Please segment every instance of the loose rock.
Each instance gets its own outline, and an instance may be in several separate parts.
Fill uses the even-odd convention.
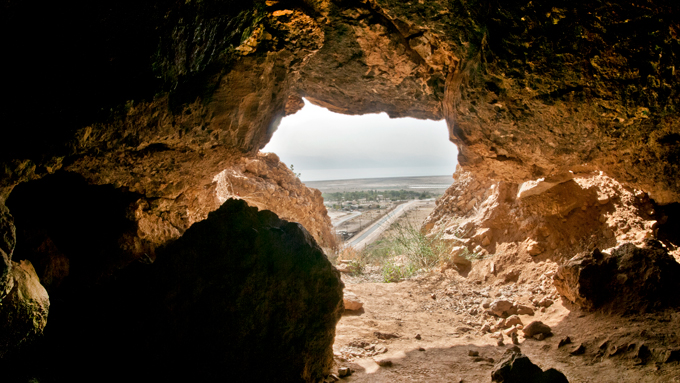
[[[516,315],[512,315],[505,320],[505,324],[506,328],[509,327],[519,324],[523,324],[520,318]]]
[[[560,372],[552,368],[545,371],[531,362],[527,356],[523,355],[517,346],[505,351],[501,359],[492,372],[492,381],[506,383],[538,383],[542,382],[559,383],[568,383],[567,378]]]
[[[376,331],[375,330],[374,334],[377,338],[383,340],[387,340],[395,338],[399,338],[399,335],[392,333],[384,333]]]
[[[534,311],[531,307],[523,305],[517,305],[517,314],[520,315],[534,315]]]
[[[524,337],[532,337],[538,334],[551,335],[551,328],[540,321],[533,321],[523,329]]]
[[[570,353],[572,355],[580,355],[584,353],[585,353],[586,348],[585,348],[584,344],[581,343],[580,345],[573,349]]]
[[[504,300],[494,300],[489,306],[489,312],[493,315],[500,317],[504,317],[504,318],[516,313],[516,309],[511,301]]]
[[[363,302],[361,302],[357,296],[353,292],[345,291],[343,295],[343,301],[345,309],[345,310],[352,311],[356,311],[360,310],[363,306]]]

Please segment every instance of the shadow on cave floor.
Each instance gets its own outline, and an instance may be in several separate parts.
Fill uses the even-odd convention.
[[[351,382],[490,382],[495,363],[499,361],[505,350],[513,346],[509,336],[504,336],[505,346],[498,346],[496,339],[480,331],[481,325],[494,319],[473,310],[486,300],[503,297],[520,302],[541,295],[537,281],[488,285],[474,283],[462,277],[450,278],[436,272],[397,283],[346,283],[346,290],[355,293],[364,304],[363,312],[343,316],[337,327],[334,349],[336,362],[339,367],[350,366],[355,372],[344,380]],[[541,341],[520,337],[520,349],[536,364],[543,369],[554,368],[564,373],[571,382],[667,382],[680,381],[680,365],[678,361],[658,362],[668,351],[677,348],[680,329],[680,314],[673,310],[643,315],[621,316],[571,311],[559,299],[545,309],[534,306],[535,315],[519,315],[525,326],[537,319],[549,325],[554,335]],[[586,351],[578,356],[570,353],[582,343]],[[559,348],[558,343],[567,335],[572,342]],[[392,366],[380,366],[378,362],[391,360]],[[384,334],[392,334],[398,336],[384,341]],[[470,356],[469,350],[478,351],[478,357]]]

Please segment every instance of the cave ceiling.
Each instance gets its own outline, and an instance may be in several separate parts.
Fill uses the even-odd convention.
[[[5,199],[17,184],[63,170],[80,174],[92,184],[106,184],[151,198],[172,201],[212,184],[214,175],[244,156],[252,155],[265,145],[288,108],[302,97],[336,112],[351,114],[385,112],[392,116],[447,120],[451,139],[460,148],[459,162],[465,169],[490,178],[518,182],[568,171],[600,170],[630,186],[646,191],[659,203],[680,202],[680,124],[678,120],[680,53],[678,3],[670,1],[573,3],[560,1],[400,1],[386,0],[322,1],[102,1],[95,4],[5,1],[0,6],[0,25],[5,57],[1,64],[4,76],[0,157],[0,198]]]

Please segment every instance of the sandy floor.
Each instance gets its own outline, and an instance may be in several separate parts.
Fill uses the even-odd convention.
[[[563,372],[571,382],[603,382],[622,383],[645,382],[680,382],[680,313],[676,311],[634,315],[624,317],[599,313],[587,313],[565,307],[552,285],[551,277],[557,265],[546,261],[522,265],[523,275],[534,275],[515,282],[496,281],[489,285],[483,278],[464,277],[452,269],[423,273],[411,279],[397,283],[378,283],[369,275],[343,276],[347,291],[354,292],[365,305],[359,312],[346,312],[338,324],[334,349],[337,367],[351,367],[355,372],[344,380],[350,382],[392,383],[397,382],[491,382],[491,372],[505,350],[513,345],[509,336],[503,337],[506,345],[498,346],[493,334],[482,332],[484,323],[493,323],[498,319],[485,313],[482,303],[498,299],[505,299],[533,307],[536,314],[519,316],[525,326],[537,319],[551,326],[554,335],[541,341],[520,337],[520,348],[532,361],[543,369],[555,368]],[[420,223],[430,211],[421,208],[403,217]],[[533,303],[543,298],[549,298],[555,302],[545,309]],[[571,351],[581,344],[586,348],[584,353],[572,356]],[[572,343],[558,348],[558,343],[568,335]],[[488,260],[475,263],[474,268],[488,267]],[[470,350],[479,352],[479,357],[469,356]],[[392,366],[378,365],[387,360]],[[387,340],[383,334],[397,336]],[[483,275],[479,270],[469,275]]]
[[[492,298],[499,295],[498,288],[486,289],[481,285],[469,283],[462,278],[449,278],[437,273],[398,283],[347,283],[346,290],[353,292],[365,303],[361,312],[347,312],[339,322],[334,349],[338,366],[350,366],[356,372],[345,380],[353,382],[490,382],[494,363],[469,356],[469,350],[478,351],[480,357],[498,361],[505,349],[512,346],[509,337],[505,337],[506,346],[498,347],[496,339],[479,331],[482,315],[474,322],[467,313],[460,313],[459,303],[471,300],[481,302],[487,294]],[[545,369],[552,367],[561,371],[573,382],[680,382],[680,367],[677,362],[665,363],[650,361],[643,365],[634,355],[641,344],[648,344],[652,347],[677,347],[678,316],[670,313],[625,318],[568,311],[559,301],[543,312],[537,311],[534,316],[525,315],[519,316],[525,325],[534,320],[540,320],[552,327],[554,335],[542,341],[520,338],[520,348],[536,364]],[[588,352],[574,356],[569,353],[580,343],[584,343]],[[399,337],[386,340],[379,339],[374,332],[394,334]],[[570,336],[572,344],[557,348],[558,343],[564,336]],[[377,362],[383,360],[392,360],[392,367],[380,367]],[[614,357],[606,354],[617,347],[625,350]],[[378,354],[365,348],[387,351]]]

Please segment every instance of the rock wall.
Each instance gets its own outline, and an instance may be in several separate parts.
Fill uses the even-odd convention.
[[[263,210],[271,210],[281,218],[289,221],[301,223],[312,235],[319,245],[330,250],[337,249],[338,243],[329,217],[319,190],[306,187],[290,169],[273,153],[259,153],[254,157],[247,157],[240,160],[238,164],[226,169],[217,176],[217,187],[216,192],[219,200],[223,201],[229,198],[235,198],[242,199],[250,205]]]
[[[463,252],[471,259],[485,259],[470,275],[485,278],[490,277],[508,281],[531,277],[520,275],[525,263],[539,263],[546,260],[561,263],[581,252],[596,249],[607,249],[627,243],[642,245],[646,239],[657,237],[659,221],[663,219],[663,215],[645,193],[627,188],[614,180],[600,173],[567,173],[557,177],[525,182],[521,185],[478,178],[471,173],[459,169],[455,174],[455,182],[438,201],[435,209],[427,219],[423,228],[431,235],[438,235],[456,247],[453,256],[460,257],[459,253]],[[673,250],[677,243],[667,243]],[[491,267],[492,272],[488,273],[487,266]]]

